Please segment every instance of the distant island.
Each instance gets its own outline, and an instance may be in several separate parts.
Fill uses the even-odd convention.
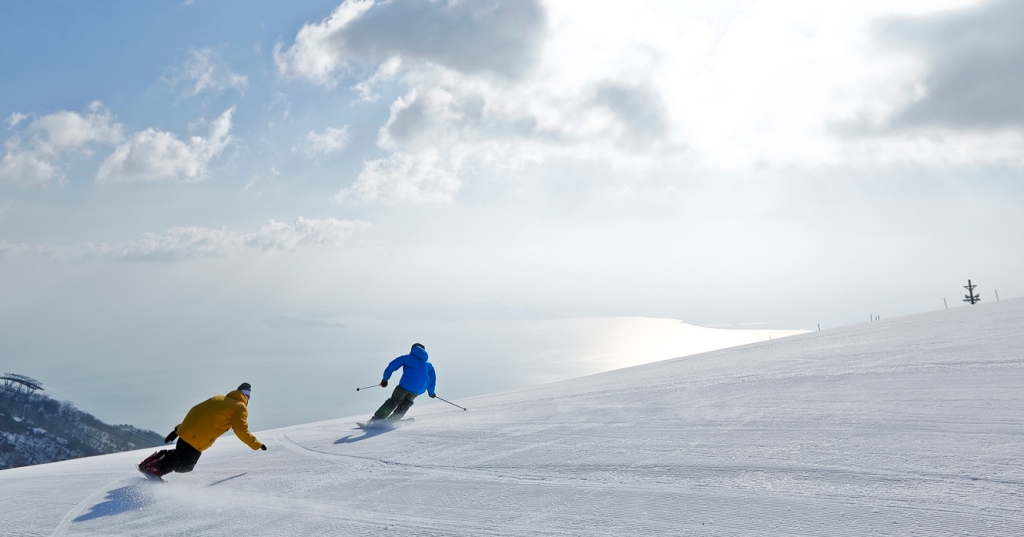
[[[140,429],[130,425],[113,425],[105,423],[67,401],[59,401],[43,393],[41,383],[23,375],[5,374],[0,377],[0,470],[156,446],[163,444],[163,436],[153,431]]]

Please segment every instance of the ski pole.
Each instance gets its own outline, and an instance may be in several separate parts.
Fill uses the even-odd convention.
[[[376,385],[366,386],[368,387],[356,388],[356,390],[357,392],[361,390],[363,390],[380,386],[380,384],[374,384]]]
[[[445,402],[451,405],[461,409],[465,411],[468,409],[464,407],[462,407],[447,400],[445,399],[435,395],[435,397],[440,400]]]

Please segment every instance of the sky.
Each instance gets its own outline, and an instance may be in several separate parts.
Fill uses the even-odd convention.
[[[1024,294],[1024,181],[1024,36],[1024,5],[1008,1],[676,1],[446,0],[243,2],[234,0],[102,1],[0,0],[0,130],[0,318],[4,355],[48,360],[71,349],[98,361],[97,349],[175,339],[215,339],[224,325],[253,325],[273,316],[300,318],[370,315],[402,307],[447,307],[491,302],[563,316],[621,315],[674,318],[700,325],[816,329],[941,308],[960,306],[967,278],[978,284],[983,302]]]

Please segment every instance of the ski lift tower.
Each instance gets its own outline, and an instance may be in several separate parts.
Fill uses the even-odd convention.
[[[977,286],[973,284],[969,278],[968,285],[963,287],[968,290],[968,293],[963,300],[964,302],[968,302],[973,305],[981,301],[980,294],[976,294],[974,291]]]
[[[21,403],[23,406],[28,404],[31,395],[36,391],[42,389],[42,384],[34,379],[23,375],[6,373],[0,377],[0,382],[2,382],[2,389],[0,389],[0,394],[10,407],[17,403]]]

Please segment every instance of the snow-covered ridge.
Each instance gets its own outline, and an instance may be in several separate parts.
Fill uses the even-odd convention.
[[[271,449],[255,453],[232,438],[223,438],[203,456],[193,474],[171,474],[166,485],[147,483],[131,467],[149,451],[117,454],[0,472],[0,528],[15,535],[698,535],[1024,535],[1024,471],[1019,463],[1024,443],[1024,299],[941,311],[820,332],[625,369],[521,391],[463,400],[469,412],[421,399],[410,412],[416,423],[393,431],[369,433],[354,429],[352,417],[256,433]]]
[[[51,462],[153,446],[162,443],[163,437],[152,431],[142,430],[129,425],[114,425],[104,423],[94,416],[77,408],[72,402],[55,400],[46,393],[23,395],[13,392],[0,393],[0,469]]]

